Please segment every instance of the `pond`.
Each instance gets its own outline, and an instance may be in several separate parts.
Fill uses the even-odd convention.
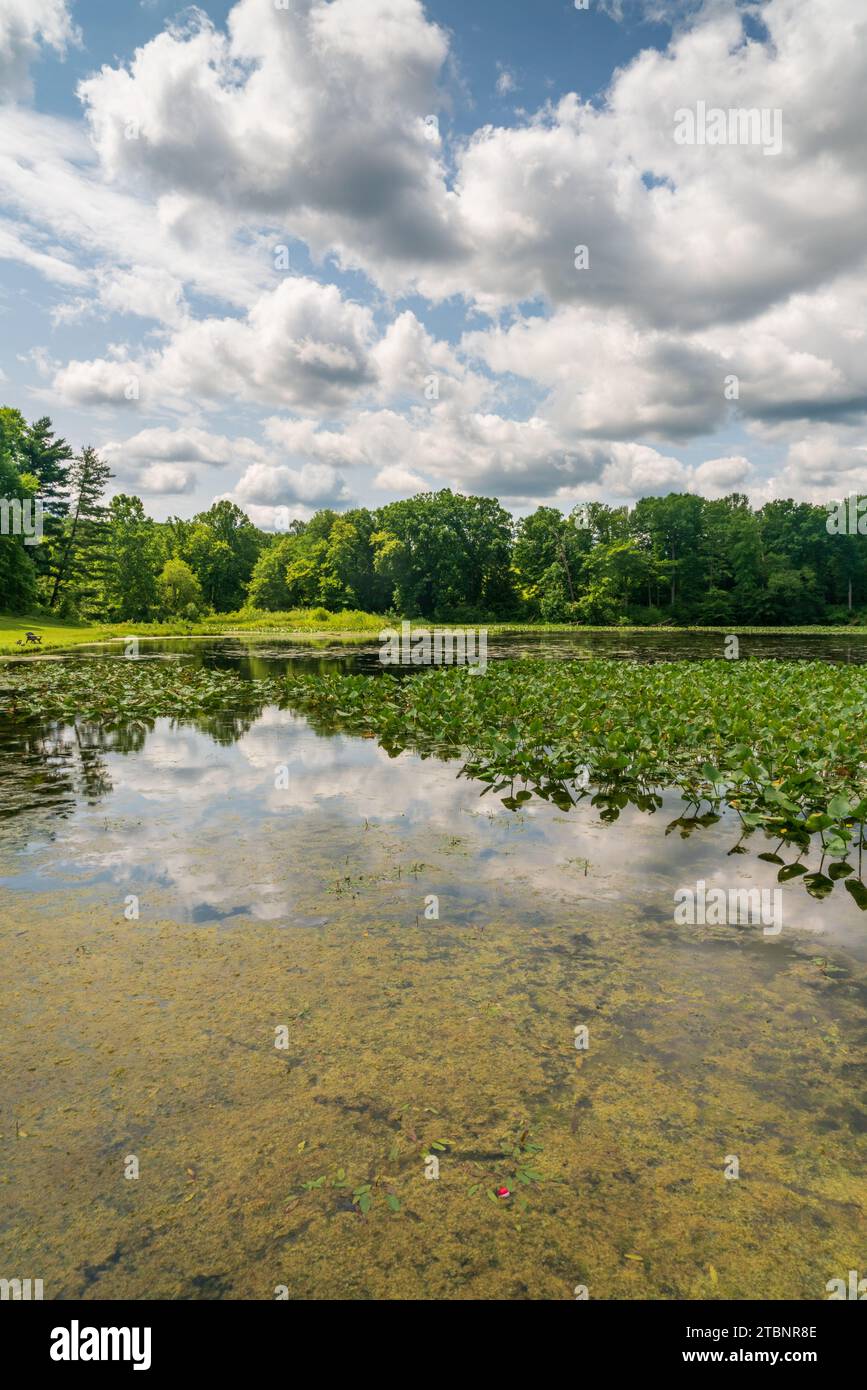
[[[672,791],[651,815],[629,804],[612,823],[587,799],[567,812],[537,799],[511,812],[451,760],[385,751],[376,739],[321,732],[293,711],[269,705],[260,712],[122,727],[8,721],[1,735],[0,924],[5,1018],[0,1233],[2,1263],[44,1279],[46,1297],[316,1299],[825,1298],[827,1282],[863,1265],[865,1114],[861,1089],[867,920],[846,893],[816,900],[756,852],[731,856],[741,834],[731,811],[701,825]],[[284,670],[379,670],[378,648],[268,640],[142,641],[140,659],[196,663],[260,678]],[[492,635],[488,655],[701,657],[713,634]],[[780,919],[716,922],[712,913],[677,913],[677,893],[702,886],[780,892]],[[863,661],[858,637],[743,639],[742,654],[816,660]]]
[[[283,672],[305,671],[380,674],[380,641],[358,636],[338,640],[326,637],[296,637],[290,640],[264,635],[138,639],[142,657],[179,659],[197,666],[238,671],[245,679],[264,678]],[[629,631],[590,632],[490,632],[487,638],[487,660],[502,660],[533,656],[551,660],[584,660],[597,656],[650,662],[724,657],[726,637],[718,632]],[[739,659],[762,658],[805,661],[820,660],[840,664],[867,664],[867,630],[843,630],[839,634],[765,633],[739,635]],[[103,658],[109,652],[123,653],[123,642],[74,649],[77,657]],[[57,659],[54,655],[36,659]]]

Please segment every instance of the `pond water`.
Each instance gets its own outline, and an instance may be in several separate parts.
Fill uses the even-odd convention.
[[[369,635],[337,639],[320,636],[285,639],[264,635],[138,639],[142,657],[180,659],[198,666],[236,670],[247,679],[264,678],[286,672],[303,671],[378,674],[383,670],[380,660],[380,642]],[[717,632],[629,631],[488,633],[487,642],[488,661],[532,657],[553,660],[584,660],[594,657],[648,661],[720,658],[725,655],[725,637]],[[828,661],[837,664],[862,664],[867,662],[867,630],[846,630],[833,634],[746,634],[739,637],[739,659],[761,658]],[[122,641],[74,649],[77,659],[123,653]],[[59,659],[55,653],[29,659]]]
[[[270,707],[250,719],[157,720],[152,730],[19,725],[0,731],[0,927],[6,1064],[0,1084],[0,1263],[44,1282],[46,1298],[274,1298],[278,1288],[292,1298],[572,1299],[584,1287],[591,1298],[826,1298],[826,1281],[863,1267],[865,1122],[862,1087],[866,920],[846,893],[817,901],[756,854],[775,846],[753,836],[748,854],[731,855],[739,834],[731,817],[696,826],[675,793],[651,816],[629,807],[610,825],[587,800],[567,814],[538,801],[512,814],[450,762],[406,752],[390,758],[375,740],[317,733],[294,713]],[[316,648],[293,641],[141,642],[142,659],[198,661],[261,676],[288,669],[378,669],[377,646]],[[677,920],[674,894],[700,884],[781,892],[781,929]],[[489,654],[684,656],[683,637],[604,634],[569,640],[521,635],[490,642]],[[794,656],[848,661],[848,637],[780,639]]]

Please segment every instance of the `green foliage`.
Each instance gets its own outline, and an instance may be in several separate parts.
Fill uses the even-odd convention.
[[[759,829],[802,851],[819,835],[824,853],[839,861],[861,844],[862,824],[867,815],[867,776],[862,757],[860,732],[867,718],[867,668],[820,663],[720,660],[648,664],[596,659],[579,662],[497,662],[480,678],[465,669],[434,669],[409,677],[297,676],[286,679],[287,700],[320,727],[376,735],[392,755],[407,747],[463,758],[463,773],[486,784],[513,811],[537,796],[565,810],[589,796],[603,820],[616,820],[627,803],[652,812],[661,805],[660,790],[676,786],[697,808],[695,820],[677,822],[682,833],[727,806],[736,812],[746,834]],[[834,881],[805,874],[804,885],[818,896]]]
[[[620,621],[723,625],[816,623],[823,620],[852,621],[856,608],[867,600],[867,537],[828,535],[828,507],[786,501],[770,503],[755,513],[741,494],[710,502],[694,495],[674,494],[641,499],[631,512],[594,502],[575,509],[568,520],[551,508],[540,508],[518,523],[513,554],[514,571],[528,615],[550,621],[614,624]]]
[[[387,581],[394,608],[405,614],[443,620],[458,618],[463,608],[492,617],[508,616],[518,608],[511,571],[511,517],[493,498],[467,497],[444,490],[389,504],[379,511],[372,539],[375,571]]]
[[[155,524],[147,517],[141,499],[118,493],[111,501],[108,517],[108,535],[103,582],[102,614],[110,620],[128,619],[142,622],[152,617],[159,603],[155,570],[158,554]]]
[[[596,501],[577,505],[568,517],[546,505],[515,522],[496,500],[440,490],[370,509],[322,510],[276,537],[265,534],[233,503],[224,499],[192,518],[155,523],[145,517],[138,498],[107,510],[102,499],[110,473],[92,448],[73,454],[46,417],[29,425],[16,409],[0,408],[0,497],[40,496],[45,508],[45,541],[24,551],[18,538],[0,537],[0,607],[19,612],[39,601],[90,617],[145,622],[158,605],[157,578],[168,559],[182,559],[198,581],[200,595],[167,612],[195,619],[202,606],[227,615],[250,607],[261,613],[321,608],[331,612],[379,612],[446,623],[486,624],[512,620],[591,625],[658,624],[732,626],[867,622],[867,535],[828,534],[828,507],[780,499],[754,511],[743,494],[712,500],[681,493],[641,498],[632,510]]]
[[[160,605],[167,614],[176,616],[191,610],[196,613],[202,601],[202,592],[198,579],[187,562],[176,556],[166,562],[156,582],[156,589]]]
[[[171,518],[164,527],[164,546],[167,558],[177,556],[190,566],[198,582],[204,602],[218,612],[227,612],[242,607],[260,551],[266,543],[266,537],[250,521],[244,512],[233,503],[224,499],[190,520]]]
[[[69,499],[69,507],[58,536],[58,555],[54,571],[49,602],[52,607],[57,603],[63,590],[74,595],[76,606],[86,613],[98,610],[97,600],[101,594],[105,553],[109,538],[108,511],[102,501],[107,485],[112,476],[109,468],[92,447],[86,446],[70,462],[66,477]]]
[[[134,720],[150,721],[160,716],[191,717],[218,710],[258,709],[277,693],[274,683],[242,680],[238,675],[175,664],[147,663],[113,659],[91,661],[35,663],[0,670],[0,707],[8,718],[22,715],[102,722],[107,728]]]
[[[249,589],[249,603],[263,609],[285,609],[296,605],[323,606],[329,610],[383,608],[388,604],[389,584],[376,572],[371,541],[375,524],[374,514],[363,507],[340,515],[328,509],[316,513],[309,523],[296,522],[290,532],[277,538],[260,553]]]
[[[37,572],[33,554],[40,546],[26,546],[24,536],[14,534],[12,505],[29,501],[32,506],[36,491],[35,480],[19,472],[16,465],[14,420],[8,418],[13,412],[0,411],[0,503],[6,504],[2,520],[3,531],[0,535],[0,604],[14,611],[20,611],[31,606],[36,598]]]

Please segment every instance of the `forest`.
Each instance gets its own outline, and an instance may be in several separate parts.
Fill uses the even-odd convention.
[[[516,519],[494,499],[441,490],[371,508],[324,509],[276,534],[258,529],[238,506],[224,498],[191,518],[150,519],[141,498],[121,492],[108,497],[112,474],[94,447],[75,453],[46,417],[28,423],[17,409],[0,408],[0,612],[46,614],[72,621],[196,621],[210,614],[316,608],[470,623],[505,621],[616,625],[785,625],[867,623],[867,537],[852,527],[828,526],[837,498],[822,505],[776,499],[755,510],[742,493],[711,500],[687,493],[643,497],[632,507],[581,501],[568,515],[549,505]],[[42,538],[36,545],[9,522],[14,502],[41,504]]]

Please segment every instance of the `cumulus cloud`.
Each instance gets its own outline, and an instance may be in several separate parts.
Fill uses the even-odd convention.
[[[0,200],[9,211],[1,225],[7,238],[1,254],[30,264],[48,278],[88,290],[88,300],[100,295],[105,284],[116,277],[162,277],[242,310],[273,281],[272,239],[254,230],[238,235],[236,221],[214,209],[203,222],[184,217],[190,201],[180,194],[155,200],[108,184],[87,136],[75,123],[18,106],[0,105]]]
[[[99,267],[91,278],[88,294],[57,305],[51,315],[56,324],[75,322],[88,317],[99,316],[105,318],[112,314],[131,315],[169,325],[178,325],[188,313],[181,281],[166,270],[150,266],[132,266],[128,268]]]
[[[443,404],[427,409],[418,408],[402,413],[392,410],[361,411],[341,430],[296,429],[295,422],[270,421],[269,434],[273,442],[295,448],[307,458],[329,459],[331,467],[362,465],[376,471],[375,487],[404,491],[433,486],[495,494],[507,499],[548,496],[602,484],[622,496],[638,495],[640,488],[685,487],[691,472],[676,460],[649,447],[608,441],[568,441],[547,421],[535,415],[520,421],[489,412],[466,413]],[[267,467],[256,473],[257,481],[267,477]]]
[[[240,505],[254,504],[280,507],[293,503],[302,503],[312,506],[327,506],[347,501],[349,497],[348,489],[337,471],[325,464],[308,464],[299,469],[280,464],[254,463],[247,468],[232,492],[233,499]]]
[[[746,484],[751,480],[753,473],[752,463],[742,455],[708,460],[694,469],[689,491],[708,497],[722,497],[736,491],[743,491]]]
[[[265,412],[261,452],[231,458],[243,471],[234,492],[252,508],[305,507],[347,499],[350,470],[368,471],[378,492],[444,484],[525,499],[567,498],[584,488],[627,499],[643,490],[761,488],[746,434],[778,457],[774,486],[809,489],[860,475],[867,402],[867,248],[867,165],[862,110],[867,68],[867,16],[837,0],[767,0],[761,8],[670,0],[608,6],[624,19],[667,18],[676,23],[666,51],[647,48],[613,74],[607,93],[591,103],[568,91],[539,111],[450,138],[443,86],[450,38],[416,0],[293,0],[281,11],[269,0],[237,0],[222,28],[193,8],[129,57],[93,74],[79,87],[91,140],[76,125],[8,104],[1,112],[0,191],[11,212],[0,226],[0,257],[18,258],[51,281],[61,299],[53,314],[60,326],[80,318],[137,320],[128,337],[58,366],[53,387],[72,405],[201,419],[229,408]],[[781,111],[782,149],[769,157],[758,144],[689,145],[674,140],[677,112],[702,102],[715,107]],[[62,5],[28,4],[29,30],[2,25],[24,5],[0,0],[0,60],[40,42],[63,47]],[[175,447],[148,430],[150,452],[129,456],[175,485],[211,461],[158,452]],[[448,300],[465,307],[471,328],[455,343],[437,338],[425,323],[427,306]],[[298,240],[310,251],[314,271],[275,278],[273,246]],[[681,463],[672,450],[726,430],[697,468]],[[367,276],[331,285],[334,259]],[[510,68],[499,67],[500,96],[515,82]]]
[[[28,95],[31,89],[29,71],[31,63],[36,59],[42,46],[46,46],[63,56],[68,45],[80,42],[80,34],[70,16],[67,0],[0,0],[0,101]]]
[[[268,405],[281,404],[300,410],[315,411],[346,405],[361,389],[375,383],[375,369],[370,359],[373,324],[371,310],[344,300],[335,285],[323,285],[309,278],[287,278],[273,291],[260,296],[245,317],[186,319],[164,348],[141,354],[136,361],[73,361],[58,373],[55,383],[60,394],[79,403],[129,400],[129,381],[134,378],[137,392],[133,399],[176,406],[194,400],[216,403],[230,396]]]
[[[138,466],[143,462],[195,463],[217,468],[225,467],[234,462],[263,457],[265,450],[253,440],[243,437],[232,439],[225,436],[216,435],[197,427],[170,428],[158,427],[143,430],[123,441],[110,441],[100,447],[100,453],[116,468],[131,464]]]
[[[429,483],[417,473],[410,469],[401,465],[389,465],[379,471],[374,480],[374,486],[391,494],[406,497],[411,496],[430,489]]]
[[[173,428],[161,426],[142,430],[124,440],[110,439],[99,446],[99,452],[112,470],[115,491],[131,490],[146,496],[188,495],[194,492],[205,474],[211,470],[245,465],[251,462],[269,458],[268,451],[260,444],[245,436],[233,438],[215,434],[195,426]]]
[[[449,48],[445,32],[426,17],[419,0],[294,0],[280,10],[269,0],[241,0],[229,13],[226,33],[215,28],[200,10],[184,25],[174,25],[137,51],[129,67],[106,67],[80,86],[97,150],[110,178],[135,182],[158,195],[182,192],[199,205],[203,217],[214,202],[235,214],[242,210],[269,221],[284,221],[320,255],[331,247],[358,264],[393,266],[394,283],[420,265],[457,258],[460,249],[440,158],[439,139],[431,140],[425,118],[439,109],[437,83]]]
[[[135,475],[136,489],[144,495],[181,495],[191,493],[195,486],[195,476],[191,471],[169,464],[157,464],[143,469]]]

